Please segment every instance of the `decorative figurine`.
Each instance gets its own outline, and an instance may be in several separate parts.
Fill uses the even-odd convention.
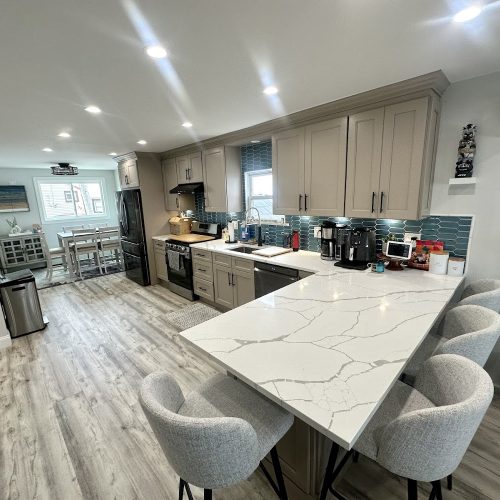
[[[476,133],[476,126],[472,124],[467,124],[462,130],[462,137],[459,143],[455,177],[458,178],[471,177],[473,170],[473,161],[476,149],[475,135]]]

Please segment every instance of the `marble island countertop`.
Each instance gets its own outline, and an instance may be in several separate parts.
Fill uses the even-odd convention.
[[[316,252],[300,252],[269,258],[256,258],[252,255],[231,252],[227,245],[221,249],[218,241],[194,245],[201,248],[316,272],[315,274],[181,333],[182,337],[231,372],[343,447],[350,449],[374,412],[399,376],[407,362],[439,317],[462,282],[463,278],[434,275],[423,271],[409,270],[379,274],[368,271],[353,271],[334,267],[332,262],[322,261]]]

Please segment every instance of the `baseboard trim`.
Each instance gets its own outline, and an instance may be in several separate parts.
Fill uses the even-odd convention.
[[[0,337],[0,349],[6,348],[11,346],[12,342],[10,336],[2,336],[4,337]]]

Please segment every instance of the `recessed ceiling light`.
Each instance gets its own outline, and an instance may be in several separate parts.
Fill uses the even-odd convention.
[[[187,121],[183,123],[182,126],[186,128],[190,128],[194,125],[190,122]]]
[[[482,10],[481,6],[471,6],[460,11],[453,16],[453,21],[456,22],[461,23],[469,21],[477,17],[481,14]]]
[[[85,111],[86,111],[92,114],[99,114],[101,113],[101,109],[98,107],[94,105],[90,105],[86,107],[85,106]]]
[[[147,144],[147,141],[142,139],[136,142],[138,143],[136,144],[145,145]]]
[[[58,137],[65,138],[69,138],[72,136],[67,132],[62,132],[58,134]]]
[[[117,153],[115,152],[111,152],[110,151],[109,156],[117,156]]]
[[[260,143],[262,141],[258,140],[251,140],[251,143],[256,144],[256,143]]]
[[[152,45],[145,48],[147,55],[148,55],[153,58],[158,59],[166,58],[167,56],[167,52],[165,48],[159,45]]]
[[[44,152],[51,152],[54,150],[48,147],[46,147],[41,150]]]
[[[265,88],[264,87],[263,93],[267,95],[273,95],[278,93],[278,88],[274,86],[269,86]]]

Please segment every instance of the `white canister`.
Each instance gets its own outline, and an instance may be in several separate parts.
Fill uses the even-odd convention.
[[[442,275],[446,275],[447,273],[449,256],[449,252],[443,251],[433,251],[430,253],[429,268],[429,272],[433,274]]]
[[[464,258],[456,257],[450,257],[448,264],[448,275],[453,276],[462,276],[464,272],[465,260]]]

